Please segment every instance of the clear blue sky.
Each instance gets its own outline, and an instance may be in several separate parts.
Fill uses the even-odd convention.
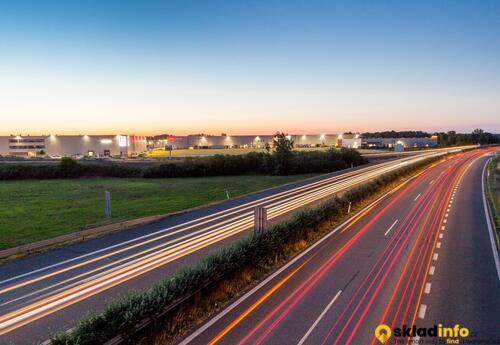
[[[124,133],[149,134],[163,132],[182,134],[197,132],[220,133],[270,133],[280,130],[296,133],[307,133],[395,129],[448,130],[469,131],[477,127],[500,133],[500,1],[250,1],[139,1],[0,1],[0,134],[21,133]]]

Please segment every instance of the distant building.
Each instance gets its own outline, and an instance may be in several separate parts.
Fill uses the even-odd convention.
[[[187,136],[178,136],[166,135],[151,137],[148,138],[148,146],[152,148],[163,148],[167,145],[172,145],[173,149],[212,149],[235,148],[265,148],[267,144],[273,146],[274,135],[226,135],[192,134]],[[344,147],[357,148],[361,147],[361,138],[359,134],[347,133],[342,135],[334,134],[292,134],[288,136],[293,142],[295,147],[301,148],[330,146],[331,147]]]
[[[160,142],[156,141],[155,147],[162,148],[167,144],[172,145],[174,149],[196,149],[239,148],[265,148],[267,144],[272,146],[274,135],[215,135],[195,134],[197,135],[180,136],[176,136]],[[334,134],[309,134],[297,135],[296,134],[288,136],[294,142],[294,146],[300,148],[329,146],[334,147],[344,147],[359,148],[361,145],[361,139],[358,134],[346,134],[342,135]]]
[[[404,150],[404,145],[402,141],[398,140],[395,144],[394,149],[395,152],[403,152]]]
[[[359,134],[355,133],[346,133],[338,136],[337,147],[353,148],[358,149],[356,148],[361,148],[362,139],[361,139]]]
[[[0,155],[5,156],[31,157],[42,156],[79,156],[102,157],[110,156],[119,157],[124,157],[145,152],[146,150],[146,138],[141,136],[127,135],[53,135],[31,136],[0,136]]]
[[[437,146],[437,136],[433,136],[431,137],[405,138],[362,138],[361,143],[361,147],[366,148],[394,148],[399,140],[405,149],[414,148],[420,148],[433,147]]]

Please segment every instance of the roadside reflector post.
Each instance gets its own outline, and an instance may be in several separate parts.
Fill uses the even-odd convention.
[[[110,193],[109,191],[105,191],[105,215],[107,218],[111,217],[111,202]]]
[[[267,225],[267,210],[265,207],[261,206],[257,206],[254,210],[254,234],[258,234],[263,232],[265,229]]]
[[[349,202],[347,213],[348,214],[349,214],[351,210],[351,206],[352,202]]]

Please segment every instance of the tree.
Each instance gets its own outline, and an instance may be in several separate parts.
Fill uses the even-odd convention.
[[[63,157],[60,162],[59,166],[59,170],[62,177],[71,177],[76,176],[80,167],[80,165],[73,158],[69,157]]]
[[[286,134],[277,132],[273,140],[274,153],[274,157],[276,161],[276,169],[275,173],[281,175],[285,175],[290,173],[289,169],[293,158],[293,147],[294,141]]]
[[[271,147],[269,143],[267,141],[265,144],[265,151],[266,149],[267,153],[270,153],[271,149]]]

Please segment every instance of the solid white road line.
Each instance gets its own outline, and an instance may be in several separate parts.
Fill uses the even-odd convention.
[[[431,283],[427,282],[425,286],[424,292],[427,294],[429,294],[431,289]]]
[[[425,317],[425,315],[427,307],[425,304],[421,304],[419,311],[418,316],[420,319],[424,319]]]
[[[332,306],[342,292],[340,289],[337,293],[322,312],[319,316],[304,335],[297,344],[298,345],[303,345],[306,340],[312,332],[316,326],[317,326],[324,316]]]
[[[495,237],[489,213],[489,210],[486,198],[485,182],[485,174],[486,168],[492,158],[488,159],[483,168],[482,175],[482,185],[483,203],[488,231],[492,248],[494,261],[497,271],[498,278],[500,282],[500,261]]]
[[[421,195],[421,194],[420,192],[414,200],[415,201],[419,200],[418,199]]]
[[[384,236],[386,236],[398,222],[398,220],[397,218],[394,222],[384,234]]]

